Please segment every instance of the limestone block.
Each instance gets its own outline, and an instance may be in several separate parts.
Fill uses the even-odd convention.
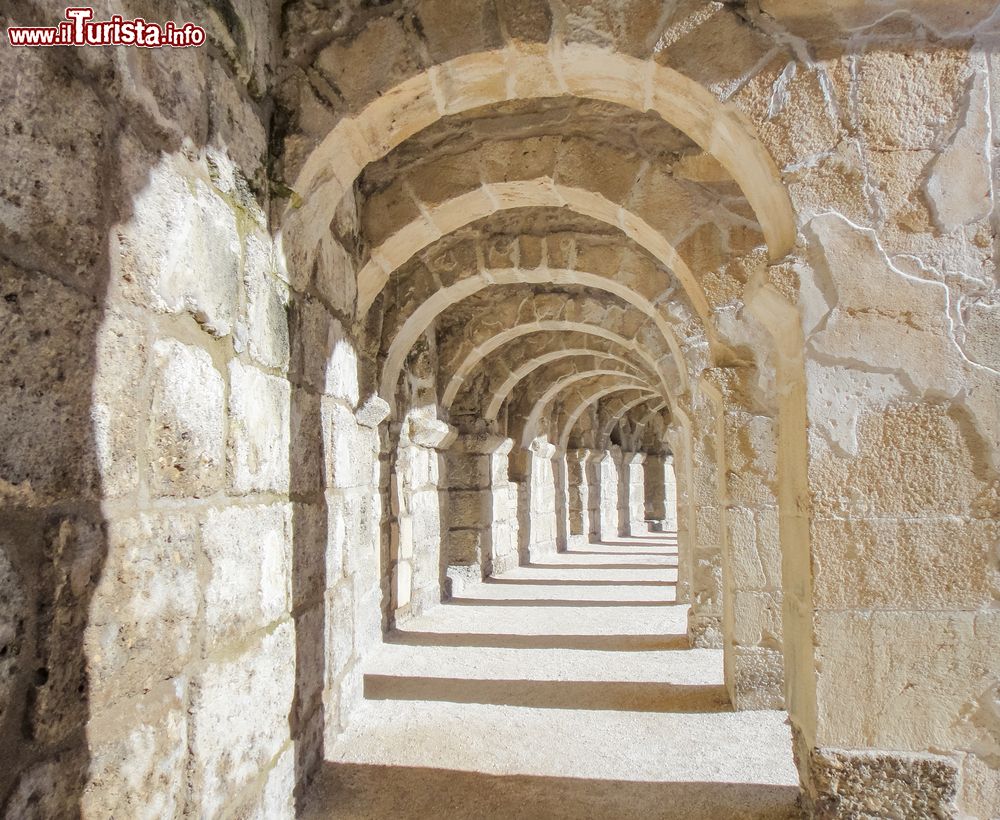
[[[131,220],[119,229],[120,244],[119,273],[133,283],[129,288],[136,299],[156,310],[169,313],[189,313],[211,334],[224,337],[232,331],[237,315],[242,250],[235,213],[229,204],[205,183],[198,169],[179,160],[165,160],[150,170],[148,185],[133,199]]]
[[[197,528],[193,517],[180,514],[141,514],[134,517],[109,522],[107,534],[107,554],[97,587],[92,594],[85,638],[91,687],[90,703],[99,705],[110,699],[140,692],[150,680],[169,677],[180,672],[192,652],[199,613],[199,587],[196,546]]]
[[[996,750],[998,733],[993,688],[1000,677],[1000,656],[996,651],[1000,625],[1000,617],[995,610],[976,612],[899,611],[865,613],[845,612],[822,612],[815,615],[818,721],[817,745],[920,750],[930,747],[946,749],[984,747]],[[843,702],[867,703],[865,710],[844,710]]]
[[[875,149],[902,148],[910,149],[936,148],[957,117],[970,71],[967,53],[960,49],[941,48],[932,50],[883,50],[867,52],[855,70],[857,75],[855,116],[870,147]]]
[[[0,646],[5,650],[0,658],[0,718],[9,718],[13,704],[13,696],[16,691],[19,680],[25,672],[24,665],[19,661],[24,651],[26,637],[22,613],[28,609],[28,596],[24,578],[16,571],[8,553],[10,546],[5,542],[0,552]]]
[[[897,752],[869,752],[830,748],[812,750],[809,763],[814,816],[821,820],[858,815],[878,816],[949,817],[956,816],[955,798],[957,793],[958,773],[955,761],[949,758],[927,754],[909,754]]]
[[[316,444],[323,441],[324,432],[321,405],[324,400],[319,395],[301,387],[292,387],[290,394],[289,419],[290,436],[289,451],[289,488],[291,493],[300,496],[315,496],[324,488],[325,448]]]
[[[564,19],[559,20],[563,41],[569,43],[583,43],[611,48],[616,52],[644,58],[651,53],[662,25],[662,8],[657,4],[646,3],[641,0],[627,0],[613,4],[584,0],[570,0],[563,5],[566,10]]]
[[[265,239],[252,235],[246,239],[246,268],[244,274],[244,283],[247,299],[245,325],[246,345],[252,359],[263,367],[286,370],[289,362],[289,321],[288,310],[289,298],[287,286],[271,274],[270,248]]]
[[[741,710],[785,709],[784,686],[784,664],[781,650],[759,647],[734,647],[734,669],[733,692],[734,708]]]
[[[708,88],[719,98],[724,99],[747,77],[753,74],[759,64],[773,47],[772,40],[728,7],[706,4],[688,18],[678,14],[677,26],[668,27],[656,45],[655,58],[659,63],[668,65],[692,80]],[[704,59],[704,55],[713,55],[713,59]]]
[[[733,637],[738,645],[750,647],[762,646],[774,649],[781,647],[782,615],[780,603],[775,597],[767,593],[742,591],[735,594],[733,603],[735,626]]]
[[[548,3],[538,0],[527,0],[527,2],[515,2],[515,0],[500,0],[496,3],[501,29],[507,38],[517,41],[545,43],[549,38],[552,24],[552,13]]]
[[[292,554],[290,508],[286,503],[264,506],[234,507],[207,511],[201,528],[203,549],[210,566],[208,581],[204,591],[205,617],[209,639],[217,646],[272,623],[290,611]]]
[[[238,493],[260,491],[287,492],[289,483],[290,411],[290,385],[285,379],[268,375],[237,360],[232,360],[229,365],[230,392],[229,399],[229,438],[228,461],[231,487]]]
[[[1000,522],[993,520],[968,520],[945,518],[924,521],[888,520],[822,520],[813,522],[811,542],[816,569],[813,598],[816,607],[834,609],[905,608],[972,609],[992,604],[1000,590],[1000,571],[994,558],[996,546],[1000,541]]]
[[[354,111],[358,111],[382,93],[419,72],[421,68],[418,56],[421,52],[415,32],[408,31],[401,21],[393,17],[376,17],[354,38],[346,41],[336,41],[319,54],[316,65],[331,78]]]
[[[70,73],[60,69],[45,53],[33,49],[9,48],[0,57],[3,76],[18,76],[18,85],[0,103],[3,120],[11,125],[0,134],[0,154],[19,158],[5,173],[0,210],[0,240],[15,260],[29,269],[63,271],[89,290],[102,287],[102,256],[106,247],[106,212],[102,206],[108,194],[104,160],[113,144],[102,104],[96,91]],[[34,25],[30,20],[22,19],[20,25]]]
[[[962,347],[968,357],[978,363],[994,369],[1000,369],[1000,305],[981,302],[974,302],[965,309],[965,333]]]
[[[296,681],[293,713],[289,718],[292,734],[297,736],[308,724],[311,717],[322,706],[322,696],[325,686],[325,669],[323,653],[320,648],[324,647],[326,616],[324,604],[325,596],[321,596],[306,608],[303,601],[297,601],[294,622],[297,649],[296,656]],[[316,651],[306,650],[315,647]]]
[[[975,440],[969,438],[970,428],[959,413],[949,412],[948,406],[908,403],[863,415],[858,422],[859,454],[852,458],[839,457],[818,447],[810,467],[816,517],[836,516],[873,517],[894,516],[920,518],[932,515],[969,516],[990,508],[991,484],[977,471],[973,449]]]
[[[207,495],[220,485],[223,462],[224,384],[221,374],[216,370],[208,353],[201,349],[170,339],[162,339],[153,344],[152,403],[149,436],[149,449],[153,456],[149,465],[151,488],[159,495]]]
[[[0,380],[0,436],[5,444],[0,452],[0,496],[22,505],[43,503],[46,498],[71,497],[95,492],[98,482],[91,425],[91,396],[92,352],[88,350],[98,330],[99,316],[93,301],[53,279],[4,266],[0,271],[0,327],[0,359],[15,377]],[[108,393],[116,386],[130,386],[129,370],[103,373],[97,377],[98,422],[95,426],[100,457],[109,470],[110,489],[119,491],[131,484],[129,458],[123,447],[130,422],[126,419],[116,426],[109,414],[136,394],[111,402]],[[99,342],[105,354],[115,349],[114,338],[110,336]],[[38,436],[38,430],[60,430],[63,434]],[[137,361],[144,343],[137,339]]]
[[[83,816],[125,816],[145,820],[182,817],[186,795],[187,721],[185,702],[188,685],[186,677],[180,676],[156,684],[139,699],[118,703],[112,708],[93,717],[87,726],[91,755],[90,778],[81,800]]]
[[[348,517],[345,496],[339,492],[326,494],[326,503],[327,517],[325,543],[325,562],[326,588],[329,589],[336,585],[344,575],[345,553],[349,548],[348,541],[349,532],[353,537],[353,533],[348,526]]]
[[[389,415],[390,409],[389,404],[376,394],[372,394],[358,409],[355,414],[358,425],[374,429]]]
[[[466,54],[472,54],[496,48],[503,44],[499,24],[493,4],[482,0],[421,0],[417,6],[417,14],[432,62],[436,64]]]
[[[449,547],[448,560],[449,565],[479,565],[484,551],[484,534],[481,530],[461,529],[463,530],[452,529],[449,533],[448,543]]]
[[[209,662],[194,682],[190,711],[190,775],[193,781],[196,799],[203,812],[210,815],[221,811],[227,804],[229,797],[259,775],[289,739],[288,717],[292,703],[295,677],[295,639],[293,625],[287,620],[256,642],[243,654]]]
[[[376,455],[372,450],[372,443],[368,436],[361,433],[352,411],[335,400],[324,398],[322,405],[324,439],[323,444],[326,466],[326,487],[339,489],[363,486],[370,486],[374,459]]]
[[[287,820],[295,817],[294,799],[296,782],[295,751],[289,747],[277,758],[268,774],[262,791],[255,801],[240,816],[252,820]]]
[[[799,62],[789,59],[788,53],[778,52],[764,68],[754,74],[731,98],[731,102],[743,112],[754,124],[755,130],[779,167],[784,167],[806,156],[822,155],[833,148],[839,141],[841,131],[828,103],[828,91],[824,87],[824,79],[817,70],[804,68]]]
[[[325,678],[328,688],[337,680],[350,663],[354,655],[354,624],[355,614],[353,596],[353,584],[348,580],[344,580],[329,592],[326,599],[326,665]]]
[[[69,817],[80,812],[80,797],[77,786],[85,779],[89,762],[84,754],[68,752],[44,760],[25,769],[17,780],[15,787],[6,804],[6,817],[33,820],[46,820],[53,817]]]
[[[488,510],[489,494],[477,490],[467,491],[450,490],[449,495],[449,518],[451,526],[457,528],[477,528],[488,524],[488,516],[485,512]]]
[[[948,146],[936,158],[926,184],[928,199],[937,222],[945,232],[984,219],[992,211],[989,153],[989,118],[986,101],[986,73],[977,73],[973,76],[962,123]]]

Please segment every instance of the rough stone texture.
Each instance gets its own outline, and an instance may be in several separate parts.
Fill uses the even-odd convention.
[[[820,818],[905,816],[944,818],[955,816],[958,772],[954,761],[947,758],[924,755],[894,755],[886,753],[862,753],[843,750],[821,748],[813,751],[811,763],[816,791],[812,805],[813,817]]]
[[[0,804],[6,816],[293,817],[325,751],[365,713],[363,670],[389,624],[420,618],[463,585],[653,524],[677,539],[676,598],[688,612],[687,641],[723,648],[729,694],[736,708],[785,706],[798,739],[800,781],[820,816],[996,816],[1000,810],[997,643],[1000,392],[996,262],[1000,232],[1000,74],[995,3],[636,0],[421,0],[393,3],[246,0],[184,11],[207,30],[210,46],[186,49],[0,48],[7,93],[0,98],[0,439],[0,744],[13,764],[0,770]],[[65,10],[49,2],[14,3],[2,13],[2,26],[56,22]],[[139,13],[115,1],[98,14]]]

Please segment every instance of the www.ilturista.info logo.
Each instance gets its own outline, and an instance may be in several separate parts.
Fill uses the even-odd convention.
[[[91,7],[70,7],[65,10],[65,19],[54,26],[10,26],[7,31],[8,42],[13,46],[135,46],[147,48],[202,46],[206,39],[205,29],[200,26],[190,23],[177,23],[170,21],[160,24],[139,18],[127,20],[119,15],[113,15],[110,20],[93,21],[94,11]]]

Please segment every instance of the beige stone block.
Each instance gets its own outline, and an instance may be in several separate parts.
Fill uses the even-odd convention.
[[[79,806],[85,816],[126,816],[146,820],[182,817],[184,809],[186,789],[187,737],[187,717],[185,705],[188,683],[186,677],[181,676],[158,682],[137,698],[118,703],[109,710],[94,715],[88,725],[88,740],[90,748],[90,775]]]
[[[108,395],[121,387],[131,387],[128,371],[109,370],[96,375],[97,420],[91,432],[91,380],[94,376],[91,346],[99,333],[101,352],[113,362],[127,363],[116,337],[128,326],[109,322],[106,331],[98,330],[100,318],[94,302],[54,279],[4,266],[0,272],[0,327],[0,359],[14,376],[0,380],[0,433],[5,444],[0,450],[0,495],[20,505],[37,505],[49,499],[97,494],[98,468],[93,451],[95,432],[101,460],[109,471],[110,491],[119,492],[131,485],[132,458],[127,449],[129,419],[115,420],[111,413],[130,397]],[[133,367],[138,367],[144,341],[137,339]],[[39,435],[39,431],[61,430],[60,435]]]
[[[195,648],[199,607],[199,582],[197,568],[197,528],[193,517],[185,515],[142,514],[135,517],[110,521],[107,536],[107,552],[99,582],[91,597],[90,612],[84,637],[91,685],[91,702],[99,706],[120,697],[138,694],[152,680],[161,680],[181,672]]]
[[[289,739],[288,717],[292,703],[295,678],[295,635],[291,623],[286,621],[254,642],[246,652],[231,658],[210,661],[192,685],[189,732],[190,764],[189,772],[194,790],[194,797],[203,812],[210,814],[222,811],[231,795],[257,778]]]
[[[151,488],[158,495],[181,496],[189,495],[200,496],[212,493],[221,485],[223,463],[224,387],[223,379],[205,350],[170,339],[162,339],[153,344],[152,404],[148,439],[150,452],[149,477]]]
[[[1000,523],[990,520],[966,520],[942,518],[923,521],[874,520],[870,521],[818,520],[813,522],[811,542],[816,570],[813,595],[815,605],[822,609],[869,608],[905,608],[972,609],[989,605],[1000,590],[1000,572],[992,557],[1000,536]]]
[[[237,507],[207,511],[201,527],[202,547],[210,567],[204,594],[204,615],[210,642],[218,646],[273,623],[291,610],[292,537],[289,506],[284,503],[265,506]]]
[[[229,363],[229,440],[227,458],[231,488],[237,493],[269,491],[276,492],[288,491],[289,484],[290,412],[290,385],[285,379],[268,375],[237,360]]]
[[[981,743],[995,744],[992,688],[1000,677],[1000,656],[995,650],[1000,630],[1000,619],[995,612],[900,611],[882,612],[822,612],[815,615],[818,720],[817,739],[818,745],[911,750],[969,748]],[[844,703],[864,704],[864,709],[844,709]]]

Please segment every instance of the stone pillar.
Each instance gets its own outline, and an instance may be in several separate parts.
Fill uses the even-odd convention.
[[[509,533],[510,508],[508,502],[510,490],[507,474],[507,456],[513,444],[513,440],[493,435],[462,435],[448,450],[445,456],[449,479],[448,502],[449,519],[447,565],[448,593],[453,594],[461,591],[462,586],[472,580],[480,580],[495,571],[501,571],[516,563],[516,541],[512,545]]]
[[[715,412],[715,443],[719,477],[718,492],[723,559],[723,638],[725,681],[735,709],[784,709],[784,666],[782,654],[781,563],[775,481],[777,443],[774,422],[769,416],[752,413],[750,392],[752,370],[715,368],[703,374],[701,388]]]
[[[645,489],[644,464],[646,457],[644,453],[629,453],[624,456],[623,463],[623,469],[627,490],[626,503],[626,534],[632,536],[646,534],[648,530],[645,519]]]
[[[644,514],[648,531],[661,532],[664,528],[665,511],[664,462],[664,456],[659,453],[648,453],[646,457],[643,473],[644,479]]]
[[[518,453],[518,473],[521,478],[518,489],[519,552],[521,563],[533,561],[540,557],[554,554],[557,550],[556,531],[556,496],[552,457],[555,453],[556,447],[543,438],[536,438],[527,449]]]
[[[591,489],[588,465],[590,460],[591,451],[587,449],[577,449],[566,452],[567,478],[567,546],[578,546],[589,542],[591,529],[590,514],[590,495]]]
[[[442,491],[441,475],[443,458],[438,451],[447,449],[457,436],[456,431],[444,422],[433,418],[411,417],[402,425],[394,481],[393,501],[396,520],[392,540],[393,579],[392,583],[393,615],[397,623],[441,601],[445,559],[447,555],[447,531],[442,529],[442,522],[448,520],[447,491]]]
[[[722,554],[720,508],[718,497],[718,469],[714,439],[714,425],[711,410],[704,396],[696,395],[692,424],[692,470],[689,502],[692,506],[692,530],[690,534],[690,608],[688,614],[688,636],[692,646],[704,648],[722,648]]]
[[[587,479],[587,503],[589,527],[588,542],[596,542],[600,540],[601,534],[601,490],[602,484],[601,477],[603,468],[602,463],[604,456],[604,451],[591,450],[585,464],[585,471]]]
[[[599,486],[599,521],[598,538],[603,541],[614,541],[619,535],[619,523],[621,456],[621,451],[617,446],[603,452],[599,464],[600,471]]]
[[[676,532],[678,528],[678,514],[677,481],[674,463],[674,458],[672,454],[665,454],[662,461],[663,501],[664,512],[663,527],[664,532]]]

